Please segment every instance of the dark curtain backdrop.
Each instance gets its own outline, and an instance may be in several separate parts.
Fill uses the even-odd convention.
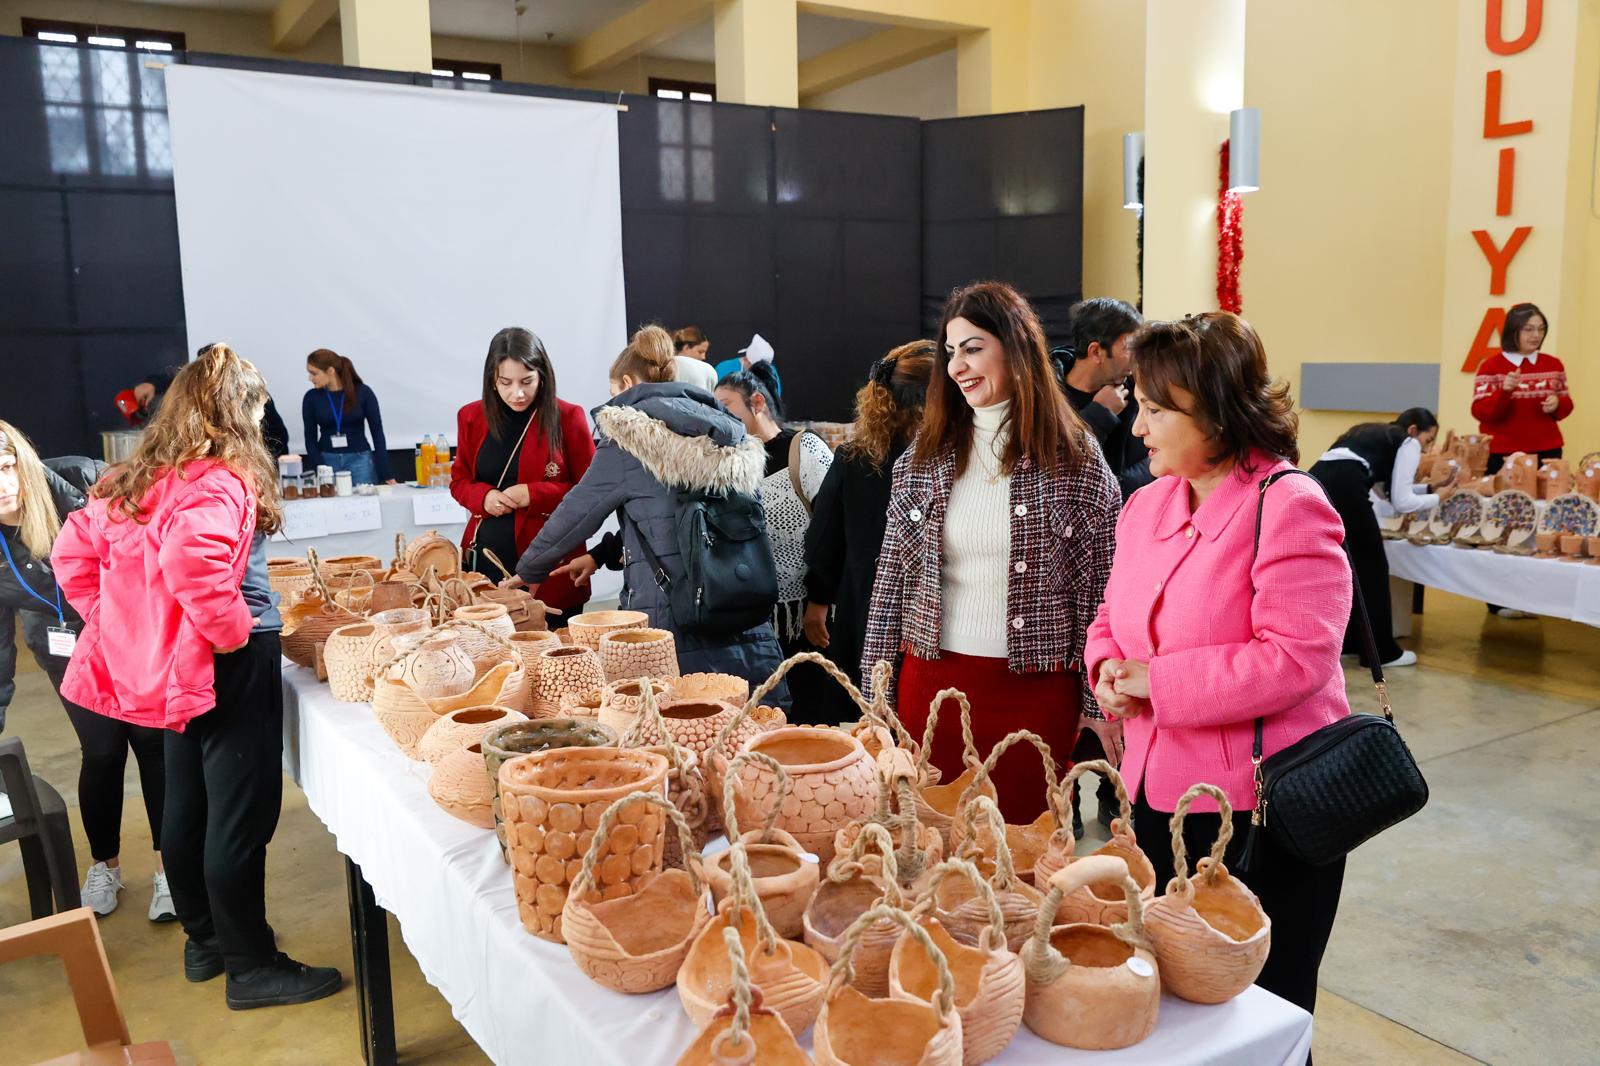
[[[943,298],[952,286],[984,276],[1012,280],[1035,300],[1054,338],[1081,285],[1082,111],[1075,109],[925,123],[905,118],[624,97],[618,123],[628,324],[699,325],[712,339],[712,359],[729,358],[758,331],[775,346],[790,418],[845,420],[870,363],[895,344],[932,333]],[[182,362],[195,344],[219,338],[186,338],[162,69],[146,66],[153,56],[0,37],[0,342],[0,414],[33,436],[44,454],[99,453],[99,431],[123,426],[111,397],[158,368]],[[481,91],[617,102],[616,94],[515,84],[446,82],[422,75],[189,52],[160,60]]]

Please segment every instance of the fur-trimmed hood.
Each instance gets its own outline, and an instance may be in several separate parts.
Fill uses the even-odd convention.
[[[721,408],[710,394],[700,389],[675,382],[637,385],[592,412],[601,435],[638,460],[652,476],[669,488],[755,494],[766,471],[766,453],[762,442],[747,434],[742,424]]]

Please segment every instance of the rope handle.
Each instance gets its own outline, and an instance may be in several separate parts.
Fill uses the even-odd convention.
[[[508,579],[514,575],[513,571],[506,566],[491,549],[484,547],[478,547],[478,552],[496,567],[501,570],[502,574]]]
[[[800,652],[783,661],[769,678],[753,691],[740,711],[723,726],[710,750],[718,752],[724,751],[726,743],[735,730],[794,667],[803,663],[813,663],[821,668],[844,688],[847,694],[864,716],[873,717],[874,712],[859,690],[844,672],[825,657],[815,652]]]
[[[992,781],[992,773],[1002,755],[1013,746],[1024,741],[1032,744],[1041,755],[1046,779],[1046,800],[1057,790],[1057,777],[1053,755],[1048,743],[1040,736],[1032,731],[1023,729],[1014,731],[995,744],[989,755],[978,768],[973,780],[963,792],[957,804],[957,811],[963,810],[972,797],[978,794],[984,783]]]
[[[967,807],[960,811],[962,822],[956,857],[975,861],[983,858],[983,851],[977,840],[977,828],[980,816],[988,823],[995,843],[995,875],[991,882],[996,889],[1003,891],[1012,890],[1017,880],[1009,845],[1005,833],[1005,822],[996,802],[986,795],[980,794],[971,800]]]
[[[971,729],[971,708],[969,699],[963,691],[952,687],[941,690],[934,696],[930,704],[922,742],[918,751],[918,773],[926,771],[931,753],[935,731],[941,707],[947,698],[954,698],[959,704],[963,749],[963,764],[976,767],[981,763]]]
[[[1050,888],[1039,910],[1033,936],[1023,948],[1029,985],[1048,985],[1059,979],[1072,963],[1051,944],[1051,934],[1062,898],[1084,887],[1099,883],[1121,881],[1129,913],[1128,922],[1111,925],[1110,930],[1116,937],[1135,949],[1152,950],[1144,929],[1142,904],[1139,887],[1129,873],[1126,862],[1117,856],[1092,855],[1077,860],[1058,871],[1050,880]]]
[[[747,764],[759,764],[773,772],[777,779],[774,797],[762,832],[761,843],[770,843],[773,831],[783,803],[792,785],[791,779],[784,767],[770,755],[756,751],[743,752],[728,763],[724,771],[723,792],[723,820],[728,840],[738,840],[740,835],[735,811],[736,797],[736,786],[739,773]]]
[[[596,828],[577,875],[571,884],[571,899],[581,899],[583,892],[594,887],[594,869],[604,852],[609,835],[626,807],[637,802],[662,808],[677,830],[684,859],[684,867],[690,875],[696,897],[704,892],[699,869],[703,859],[693,845],[692,832],[684,816],[666,797],[655,791],[638,790],[616,800],[607,806]]]
[[[715,1061],[730,1063],[752,1063],[757,1049],[754,1039],[750,1038],[750,1049],[741,1049],[750,1028],[752,996],[752,984],[739,931],[731,926],[724,926],[722,933],[730,964],[730,988],[729,1001],[734,1011],[729,1027],[713,1040],[710,1050]]]
[[[771,956],[776,952],[779,938],[769,920],[754,884],[753,876],[749,866],[745,842],[735,839],[729,849],[730,887],[723,903],[729,907],[729,920],[742,923],[743,910],[747,909],[751,912],[756,926],[758,939],[764,954]]]
[[[830,998],[838,989],[854,980],[853,955],[865,931],[879,921],[888,921],[901,925],[932,960],[938,973],[938,988],[934,1002],[935,1010],[942,1015],[954,1011],[955,995],[954,979],[945,955],[933,941],[927,931],[906,912],[886,903],[879,903],[862,914],[852,923],[846,932],[840,954],[832,968],[828,994]]]
[[[921,895],[912,910],[913,916],[919,918],[937,909],[937,890],[949,876],[965,877],[973,886],[989,915],[989,925],[985,927],[979,947],[985,952],[993,953],[1007,947],[1007,939],[1004,918],[995,892],[976,865],[967,860],[954,858],[942,862],[933,868]]]
[[[398,653],[374,670],[374,677],[383,677],[390,670],[421,649],[422,644],[433,637],[446,635],[448,627],[434,626],[423,632],[416,644],[406,651]]]
[[[884,660],[880,660],[874,664],[871,673],[873,692],[872,705],[876,709],[878,718],[885,722],[897,738],[899,745],[908,751],[915,752],[918,747],[917,743],[901,721],[896,709],[888,700],[888,693],[892,684],[893,668],[890,663]]]
[[[335,614],[342,612],[359,621],[362,616],[334,600],[321,571],[321,565],[315,548],[309,546],[306,551],[307,561],[311,568],[313,580],[317,587],[322,601],[318,610],[324,614]]]
[[[1111,782],[1119,803],[1119,818],[1114,821],[1111,827],[1114,836],[1131,834],[1133,823],[1131,799],[1119,771],[1105,760],[1092,760],[1075,764],[1059,787],[1057,802],[1052,804],[1056,815],[1058,828],[1052,835],[1052,844],[1059,844],[1063,835],[1070,854],[1074,839],[1071,832],[1070,807],[1070,794],[1073,787],[1084,773],[1091,772],[1098,774]]]
[[[635,717],[624,737],[619,742],[621,747],[630,748],[650,745],[644,731],[647,725],[655,723],[661,735],[661,745],[666,748],[670,768],[682,778],[687,770],[682,753],[694,754],[676,743],[667,728],[654,693],[654,685],[651,679],[647,676],[640,679],[641,691],[641,713]]]
[[[1219,831],[1210,851],[1209,862],[1202,860],[1197,867],[1197,874],[1209,886],[1214,885],[1220,874],[1226,870],[1223,860],[1226,849],[1233,835],[1231,806],[1224,792],[1216,786],[1202,782],[1190,787],[1180,799],[1169,822],[1171,828],[1175,875],[1170,891],[1192,899],[1193,890],[1188,873],[1188,860],[1183,831],[1184,822],[1193,800],[1202,795],[1208,795],[1218,803],[1220,816]]]
[[[863,861],[869,845],[875,848],[881,856],[884,891],[880,898],[898,908],[903,905],[894,845],[888,830],[879,824],[870,822],[862,825],[848,853],[834,858],[827,871],[827,880],[839,885],[857,876],[868,877]]]

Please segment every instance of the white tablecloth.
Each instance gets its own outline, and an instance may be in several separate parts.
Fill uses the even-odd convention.
[[[1485,550],[1470,550],[1447,545],[1418,546],[1405,541],[1385,541],[1391,576],[1464,596],[1541,615],[1564,618],[1600,627],[1600,567],[1581,562],[1508,555]]]
[[[406,759],[380,729],[367,704],[340,704],[309,670],[285,664],[285,768],[304,790],[310,807],[334,834],[339,850],[360,866],[380,905],[394,916],[425,977],[449,1000],[455,1017],[491,1059],[502,1064],[534,1061],[589,1066],[644,1066],[673,1063],[696,1034],[673,988],[645,996],[621,996],[592,983],[575,968],[565,947],[534,938],[519,924],[511,880],[492,833],[458,821],[433,804],[425,789],[429,766]],[[1145,1042],[1120,1052],[1083,1053],[1045,1043],[1024,1028],[996,1064],[1147,1063],[1236,1065],[1302,1063],[1311,1046],[1311,1016],[1255,986],[1229,1004],[1207,1008],[1164,997],[1157,1029]],[[406,1026],[400,1018],[397,1032],[403,1047]]]

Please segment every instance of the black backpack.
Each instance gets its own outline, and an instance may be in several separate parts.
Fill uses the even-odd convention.
[[[769,619],[777,601],[779,583],[760,497],[735,492],[723,495],[693,490],[679,490],[675,501],[677,542],[683,566],[682,578],[673,579],[641,533],[639,540],[658,585],[667,594],[673,626],[686,633],[713,636],[738,634]]]

